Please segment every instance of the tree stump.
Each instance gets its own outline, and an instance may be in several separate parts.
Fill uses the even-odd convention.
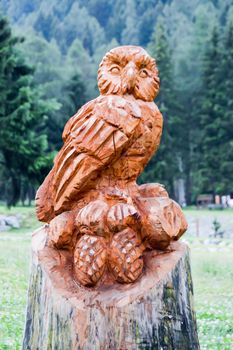
[[[124,350],[147,349],[155,349],[195,350],[199,348],[195,315],[193,304],[193,291],[188,248],[184,243],[173,242],[169,251],[164,252],[158,251],[147,252],[144,257],[145,270],[141,277],[135,283],[125,285],[116,283],[112,285],[106,283],[94,288],[86,288],[77,284],[73,277],[72,254],[64,250],[57,250],[46,245],[47,237],[47,230],[46,226],[34,232],[32,240],[32,262],[25,330],[23,345],[23,350],[45,350],[49,349],[64,350],[120,349]]]

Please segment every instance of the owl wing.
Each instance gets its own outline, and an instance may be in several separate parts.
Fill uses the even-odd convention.
[[[119,157],[123,150],[127,149],[134,140],[135,136],[135,132],[140,122],[140,111],[135,104],[126,102],[122,97],[101,97],[86,104],[80,111],[69,120],[65,127],[63,134],[64,145],[56,157],[54,162],[54,166],[49,175],[49,180],[45,178],[45,182],[50,186],[47,193],[52,193],[50,196],[50,206],[56,214],[68,210],[70,202],[78,199],[81,192],[87,191],[93,181],[105,167],[113,162]]]

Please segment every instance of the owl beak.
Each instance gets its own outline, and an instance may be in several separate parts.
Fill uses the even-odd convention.
[[[133,77],[134,77],[134,73],[135,73],[133,68],[131,65],[127,71],[127,76],[129,79]]]
[[[127,91],[129,92],[134,89],[135,85],[136,76],[135,67],[133,65],[129,65],[127,68],[126,73],[126,77]]]

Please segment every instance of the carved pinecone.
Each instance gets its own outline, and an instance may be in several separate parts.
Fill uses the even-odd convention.
[[[74,257],[74,269],[77,280],[83,285],[88,286],[92,286],[96,284],[102,276],[104,272],[106,264],[107,254],[107,248],[105,239],[101,237],[92,236],[86,234],[79,240],[75,248]]]
[[[136,236],[135,232],[129,228],[128,228],[114,235],[113,239],[110,246],[109,258],[108,263],[110,271],[112,272],[116,280],[122,283],[128,283],[133,282],[139,277],[142,272],[143,266],[143,261],[142,257],[143,247],[140,241]]]

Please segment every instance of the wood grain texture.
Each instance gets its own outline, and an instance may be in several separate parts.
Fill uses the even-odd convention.
[[[105,273],[113,282],[132,283],[143,273],[143,254],[152,249],[166,249],[172,241],[179,239],[188,227],[180,206],[170,199],[165,189],[159,184],[147,184],[140,186],[136,183],[138,177],[159,146],[162,131],[163,119],[159,109],[153,101],[159,90],[159,78],[155,60],[142,48],[135,46],[122,46],[112,50],[104,56],[98,71],[98,82],[100,96],[84,105],[66,124],[63,134],[64,144],[54,160],[54,166],[39,189],[36,196],[37,215],[40,220],[49,223],[48,245],[60,249],[66,249],[73,252],[73,261],[76,279],[82,285],[93,286],[101,282]],[[124,242],[132,247],[127,251]],[[138,258],[134,260],[134,252]]]
[[[134,284],[127,284],[109,283],[107,279],[104,284],[94,288],[86,288],[79,285],[75,282],[72,272],[72,253],[64,250],[59,251],[46,245],[48,234],[48,227],[35,231],[32,241],[32,261],[30,286],[28,296],[28,302],[25,331],[23,343],[23,350],[35,349],[52,350],[87,350],[94,349],[109,350],[166,349],[199,350],[195,315],[193,305],[193,290],[188,249],[185,244],[176,242],[172,243],[169,251],[163,252],[156,250],[144,254],[144,272]]]

